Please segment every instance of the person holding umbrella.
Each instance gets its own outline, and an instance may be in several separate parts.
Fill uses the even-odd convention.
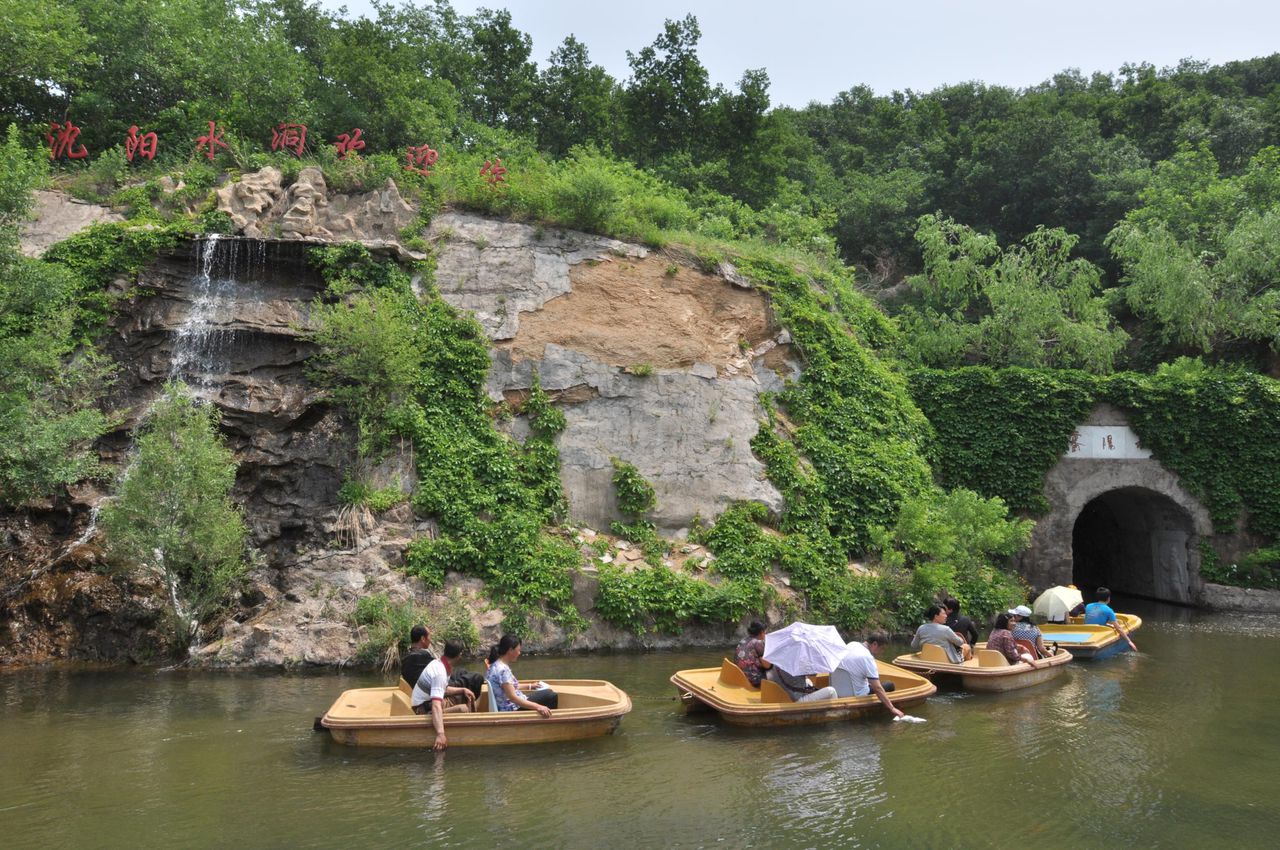
[[[764,660],[772,665],[765,677],[779,685],[795,702],[810,702],[836,698],[836,690],[831,686],[815,689],[804,677],[810,674],[828,672],[834,668],[845,650],[845,645],[834,625],[817,626],[801,622],[796,622],[765,636]]]

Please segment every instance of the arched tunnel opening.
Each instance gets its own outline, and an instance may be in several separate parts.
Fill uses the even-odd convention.
[[[1196,538],[1191,515],[1168,497],[1145,488],[1126,487],[1104,493],[1086,504],[1075,521],[1072,538],[1073,580],[1089,599],[1095,587],[1105,586],[1121,594],[1184,604],[1193,602],[1193,575],[1192,552]]]

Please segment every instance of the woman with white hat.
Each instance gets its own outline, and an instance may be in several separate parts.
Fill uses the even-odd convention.
[[[1031,622],[1032,610],[1024,605],[1020,605],[1007,612],[1013,623],[1011,627],[1012,633],[1015,640],[1024,640],[1032,644],[1035,648],[1039,658],[1045,658],[1052,654],[1045,645],[1040,629]]]

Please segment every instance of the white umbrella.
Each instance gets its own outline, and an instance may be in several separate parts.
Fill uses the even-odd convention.
[[[1082,593],[1074,587],[1062,586],[1055,586],[1048,589],[1038,596],[1033,605],[1033,612],[1051,621],[1066,621],[1069,612],[1083,601]]]
[[[765,636],[765,646],[764,659],[795,676],[823,673],[833,670],[847,647],[835,627],[830,625],[814,625],[801,622],[796,622]]]

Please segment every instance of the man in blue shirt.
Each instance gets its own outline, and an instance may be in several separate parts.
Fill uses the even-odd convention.
[[[1096,601],[1086,606],[1084,622],[1090,625],[1108,625],[1117,631],[1125,640],[1133,651],[1137,651],[1137,648],[1124,628],[1120,623],[1114,610],[1110,607],[1111,593],[1107,587],[1099,587],[1095,593]]]

